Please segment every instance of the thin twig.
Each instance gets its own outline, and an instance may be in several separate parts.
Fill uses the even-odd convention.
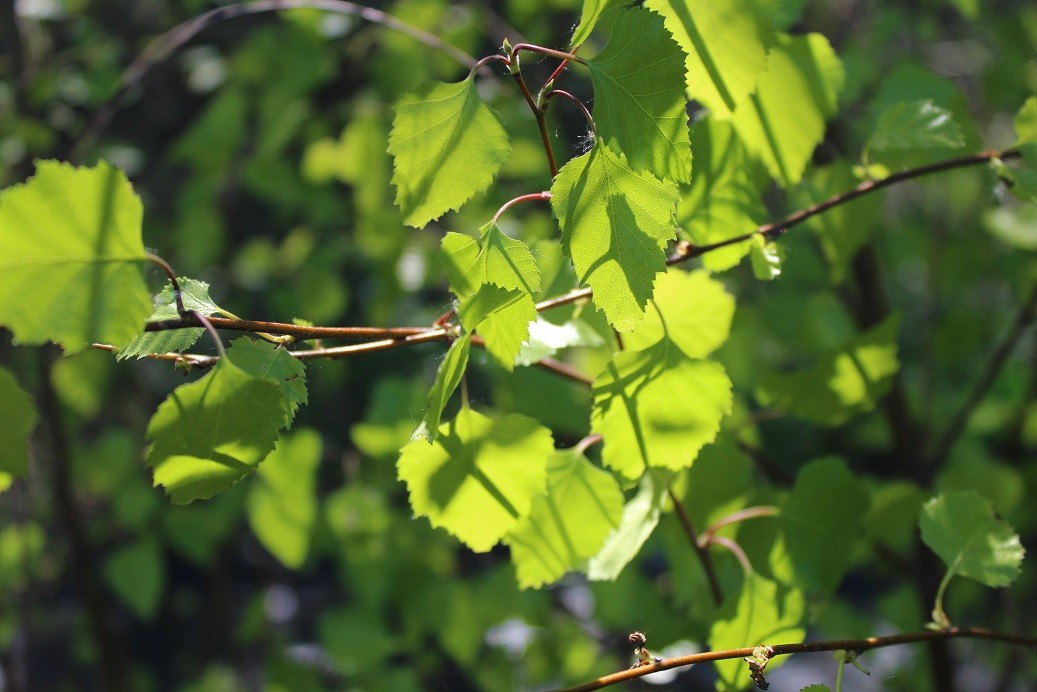
[[[983,628],[951,628],[946,630],[936,631],[927,630],[888,636],[771,645],[768,650],[771,656],[828,651],[845,650],[859,653],[873,649],[919,642],[960,638],[987,639],[1025,647],[1037,647],[1037,638],[991,631]],[[599,689],[645,676],[652,673],[704,662],[744,658],[753,655],[755,645],[736,649],[705,652],[666,659],[650,664],[604,676],[589,682],[556,692],[583,692]]]
[[[172,287],[178,314],[185,317],[189,313],[185,308],[182,298],[182,292],[175,272],[171,265],[162,258],[154,253],[146,253],[148,260],[162,268],[168,277]]]
[[[80,152],[92,143],[108,125],[114,115],[122,105],[128,93],[141,82],[152,69],[166,61],[170,56],[202,32],[222,22],[254,14],[293,9],[316,9],[353,16],[393,29],[449,56],[465,67],[473,69],[478,62],[473,57],[432,34],[379,10],[343,0],[258,0],[216,8],[186,21],[166,32],[156,39],[133,61],[120,78],[116,92],[98,109],[73,146],[70,159],[75,160]]]
[[[430,330],[425,327],[326,327],[299,325],[288,323],[224,318],[209,316],[208,319],[214,327],[225,330],[249,332],[264,332],[270,334],[289,335],[301,340],[316,339],[338,339],[351,340],[400,338],[424,333]],[[202,326],[192,315],[183,318],[150,322],[145,325],[146,332],[192,328]]]
[[[546,123],[545,112],[538,106],[527,85],[520,71],[513,71],[512,74],[536,120],[547,157],[552,180],[556,177],[559,171]],[[517,62],[511,66],[517,69]]]
[[[769,517],[775,516],[779,513],[779,509],[775,506],[757,506],[743,509],[735,512],[719,519],[712,524],[700,535],[699,540],[700,544],[704,546],[709,544],[720,529],[730,525],[754,518]]]
[[[977,381],[968,397],[956,413],[945,431],[936,444],[927,461],[929,467],[934,468],[940,465],[946,458],[964,431],[969,418],[995,382],[1021,338],[1037,317],[1037,286],[1035,286],[1026,301],[1017,314],[1010,331],[992,352],[983,372]]]
[[[669,486],[667,486],[667,491],[682,526],[701,565],[706,576],[715,605],[719,608],[723,603],[723,594],[711,559],[708,552],[708,548],[701,544],[691,520],[682,503]]]
[[[196,309],[189,312],[206,330],[214,342],[220,358],[226,358],[226,352],[222,340],[217,331],[209,319]]]

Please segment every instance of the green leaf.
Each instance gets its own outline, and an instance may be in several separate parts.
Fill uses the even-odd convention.
[[[480,290],[470,298],[463,301],[459,313],[462,325],[468,330],[476,330],[484,340],[486,349],[505,370],[511,371],[522,344],[528,336],[528,324],[537,319],[537,312],[531,296],[522,290],[506,290],[492,284],[484,284]]]
[[[634,351],[649,348],[665,336],[689,358],[705,358],[727,340],[735,308],[734,298],[725,289],[722,283],[710,277],[709,273],[700,270],[688,272],[670,266],[667,272],[657,277],[653,299],[657,310],[647,310],[644,321],[623,338],[625,349]],[[659,312],[665,317],[665,329],[660,317]]]
[[[949,574],[966,576],[990,587],[1008,586],[1018,578],[1024,551],[1018,536],[1007,522],[997,517],[990,502],[973,491],[949,491],[941,494],[925,503],[919,521],[922,539],[948,566]]]
[[[610,323],[619,331],[629,331],[641,321],[647,300],[651,297],[655,275],[665,270],[665,245],[674,235],[673,213],[678,196],[676,185],[659,180],[647,173],[636,173],[627,166],[626,159],[598,140],[591,151],[570,161],[561,169],[552,186],[552,209],[561,226],[563,247],[572,259],[579,279],[593,288],[595,305],[604,311]]]
[[[737,597],[733,615],[713,623],[708,639],[711,650],[722,650],[769,642],[794,643],[802,641],[805,635],[805,629],[802,625],[806,610],[804,595],[801,591],[784,587],[751,571],[746,575],[741,592]],[[747,684],[747,665],[741,658],[715,662],[722,686],[717,685],[721,689],[743,689]],[[771,672],[782,663],[785,657],[773,657],[766,670]]]
[[[36,174],[26,182],[0,192],[0,324],[12,330],[16,343],[39,344],[52,340],[72,354],[95,342],[125,344],[139,333],[152,307],[139,264],[147,260],[141,237],[142,205],[123,173],[103,162],[92,168],[79,168],[51,161],[39,161]]]
[[[117,351],[117,358],[121,360],[133,357],[141,358],[150,354],[185,351],[193,345],[204,331],[203,327],[141,333]],[[181,290],[181,299],[186,310],[198,312],[206,316],[217,314],[227,315],[225,311],[213,302],[209,295],[209,284],[180,276],[178,280]],[[147,321],[154,321],[176,319],[180,316],[177,309],[172,283],[168,283],[154,300],[154,308]]]
[[[825,121],[837,112],[836,98],[844,83],[844,71],[841,63],[824,36],[814,33],[794,37],[782,35],[770,53],[766,72],[760,76],[757,91],[738,106],[731,122],[746,148],[763,162],[776,180],[787,188],[800,181],[805,167],[825,131]]]
[[[619,526],[624,510],[624,497],[615,478],[610,474],[594,466],[576,448],[556,452],[547,463],[547,494],[535,498],[528,516],[518,522],[505,539],[511,550],[511,556],[516,569],[519,586],[523,588],[536,588],[558,580],[568,571],[582,568],[586,559],[598,552],[609,533]]]
[[[851,473],[843,460],[834,458],[812,461],[800,470],[790,497],[781,508],[780,516],[785,545],[794,573],[792,583],[808,591],[819,591],[827,595],[832,593],[839,584],[848,565],[862,532],[862,522],[869,505],[869,496],[862,483]]]
[[[778,277],[782,270],[782,258],[778,244],[758,233],[753,235],[749,243],[750,247],[750,258],[754,276],[760,280],[769,281]]]
[[[1009,245],[1024,250],[1037,250],[1037,206],[1030,204],[1015,204],[1013,205],[1004,205],[985,211],[982,218],[983,224],[987,231]]]
[[[1037,96],[1030,96],[1024,103],[1015,116],[1013,121],[1016,134],[1016,141],[1014,146],[1019,146],[1028,143],[1037,143]]]
[[[592,430],[604,437],[603,462],[628,478],[639,478],[649,467],[676,470],[690,466],[701,448],[715,439],[723,417],[732,410],[731,384],[722,366],[715,362],[690,358],[665,338],[644,350],[617,353],[594,381],[592,393],[594,404],[591,421]]]
[[[895,314],[875,328],[856,337],[839,350],[822,357],[810,369],[786,374],[766,373],[762,376],[757,394],[762,403],[823,425],[834,426],[842,424],[854,416],[872,409],[888,390],[894,376],[899,369],[896,340],[900,319]]]
[[[696,170],[690,187],[683,195],[678,205],[677,218],[680,225],[695,245],[703,246],[726,240],[755,229],[766,216],[759,181],[767,176],[759,174],[763,167],[751,158],[729,122],[707,118],[696,123],[691,134],[692,148]],[[736,243],[710,252],[702,256],[703,266],[712,271],[722,271],[737,265],[751,249],[749,243]]]
[[[154,467],[154,484],[163,485],[175,504],[185,504],[197,499],[207,499],[227,489],[252,472],[274,447],[278,431],[285,422],[286,406],[282,383],[254,376],[239,367],[231,359],[221,359],[207,375],[195,382],[180,386],[161,404],[149,422],[146,436],[154,443],[147,454],[147,463]]]
[[[284,420],[283,427],[289,427],[299,406],[307,402],[307,393],[305,367],[301,361],[294,357],[285,349],[269,342],[256,340],[246,337],[239,337],[232,342],[228,351],[228,356],[233,363],[244,371],[258,378],[275,381],[280,385],[284,401]]]
[[[666,27],[686,54],[686,77],[689,95],[702,103],[718,118],[728,118],[756,87],[758,79],[766,67],[768,50],[775,40],[775,32],[772,24],[774,8],[771,2],[745,2],[741,0],[648,0],[647,5],[664,16]]]
[[[415,516],[427,516],[433,526],[444,528],[476,552],[487,552],[511,530],[519,519],[528,515],[535,497],[544,493],[547,475],[547,463],[554,451],[551,433],[532,419],[515,414],[494,420],[463,406],[455,419],[441,426],[435,442],[431,444],[418,438],[403,448],[397,465],[399,478],[406,483]]]
[[[999,159],[991,159],[991,166],[995,173],[1006,185],[1009,191],[1015,197],[1026,202],[1037,203],[1037,142],[1022,144],[1019,148],[1021,156],[1021,167],[1011,168]]]
[[[510,150],[507,134],[494,111],[480,100],[473,76],[453,85],[439,82],[426,85],[415,93],[405,95],[398,102],[387,149],[393,157],[394,172],[391,183],[397,187],[396,200],[406,224],[419,228],[450,210],[458,209],[475,194],[487,188],[509,156]]]
[[[667,495],[666,484],[655,479],[651,473],[646,473],[641,479],[638,492],[624,507],[619,527],[609,535],[601,549],[588,563],[587,574],[591,581],[611,581],[616,579],[628,563],[635,558],[644,543],[648,540],[658,523],[663,502]]]
[[[638,172],[648,172],[660,179],[687,182],[691,174],[691,155],[686,107],[684,53],[666,29],[660,15],[640,9],[630,9],[617,19],[608,43],[598,56],[587,62],[594,87],[594,119],[597,136],[615,151],[624,155],[632,169]]]
[[[581,14],[576,28],[570,41],[570,47],[577,47],[583,44],[591,34],[603,13],[607,10],[622,6],[626,4],[625,0],[583,0]]]
[[[16,379],[7,369],[0,367],[0,421],[4,421],[0,428],[0,472],[24,478],[28,465],[27,444],[29,435],[37,425],[37,413],[31,396],[20,387]]]
[[[434,442],[439,433],[442,413],[452,394],[459,384],[465,372],[468,362],[470,347],[470,335],[466,334],[452,343],[438,369],[432,386],[426,399],[426,408],[423,420],[423,428],[421,436],[425,437],[428,442]]]
[[[881,151],[944,148],[954,149],[963,147],[965,140],[962,131],[950,111],[934,104],[932,100],[927,99],[898,103],[887,107],[879,116],[875,130],[870,137],[866,146],[866,150]]]
[[[251,484],[247,500],[247,515],[249,523],[259,542],[284,565],[290,569],[299,569],[305,560],[309,547],[312,530],[317,517],[316,476],[322,453],[322,441],[319,433],[311,429],[302,429],[294,433],[282,436],[275,447],[257,473],[256,481]]]
[[[166,579],[165,560],[159,543],[152,537],[142,539],[113,553],[104,565],[104,574],[109,584],[122,601],[142,620],[149,621],[155,617],[165,587]]]

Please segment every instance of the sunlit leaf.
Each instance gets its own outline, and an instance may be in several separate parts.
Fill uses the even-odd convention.
[[[516,414],[493,420],[464,406],[455,419],[442,425],[434,444],[419,438],[405,446],[397,463],[399,478],[407,484],[412,509],[416,516],[426,516],[432,525],[446,529],[476,552],[487,552],[512,529],[518,520],[528,515],[534,498],[545,491],[548,458],[554,453],[551,432],[532,419]]]
[[[614,152],[599,139],[591,151],[570,161],[561,169],[552,187],[552,208],[561,225],[563,246],[572,259],[579,278],[593,289],[595,305],[604,311],[610,323],[619,331],[628,331],[641,321],[647,301],[652,293],[655,275],[665,270],[665,247],[668,240],[675,237],[673,215],[678,193],[674,184],[661,181],[647,173],[637,173],[630,169],[624,157]]]
[[[685,90],[684,53],[666,29],[661,16],[643,9],[631,9],[617,18],[609,42],[599,55],[588,62],[595,93],[593,116],[597,136],[615,151],[623,154],[634,171],[650,173],[660,179],[687,182],[691,173],[691,159]],[[653,56],[646,62],[645,55]]]
[[[424,435],[429,442],[434,442],[439,433],[442,413],[449,399],[461,381],[467,367],[470,348],[470,335],[465,335],[451,344],[438,369],[432,386],[427,395],[425,413],[423,419]]]
[[[746,2],[742,0],[648,0],[646,5],[664,16],[666,26],[686,54],[688,94],[705,105],[716,117],[727,118],[756,87],[758,79],[767,65],[767,53],[775,38],[772,16],[776,7],[770,2]]]
[[[893,377],[899,369],[896,340],[899,327],[899,316],[894,315],[878,326],[856,337],[839,350],[819,358],[813,367],[807,370],[787,374],[767,373],[761,376],[758,395],[763,403],[824,425],[840,425],[856,415],[872,409],[878,400],[889,390]]]
[[[28,434],[36,427],[37,413],[31,396],[19,386],[18,382],[7,369],[0,367],[0,419],[3,423],[0,427],[0,472],[23,478],[28,466],[27,445]]]
[[[731,384],[722,366],[715,362],[690,358],[671,342],[665,339],[643,350],[619,352],[593,382],[594,407],[591,422],[592,430],[604,436],[603,462],[627,478],[639,478],[649,467],[676,470],[690,466],[702,447],[715,439],[723,416],[730,412],[732,403]]]
[[[1016,134],[1016,138],[1015,147],[1027,143],[1037,143],[1037,96],[1030,96],[1016,114],[1013,121]]]
[[[205,330],[201,328],[186,328],[141,333],[117,351],[117,358],[121,360],[132,357],[142,358],[148,354],[185,351],[193,345]],[[181,276],[178,280],[181,291],[181,299],[185,310],[198,312],[206,316],[217,314],[227,314],[209,297],[209,284]],[[163,289],[154,299],[154,308],[147,321],[171,320],[180,317],[175,300],[175,295],[170,282]]]
[[[749,242],[750,248],[750,258],[754,276],[759,280],[770,281],[780,276],[782,269],[782,258],[779,248],[775,242],[767,239],[763,235],[756,233]]]
[[[760,76],[757,91],[740,104],[734,114],[732,122],[736,131],[748,150],[760,159],[778,182],[787,187],[800,181],[805,166],[825,132],[825,121],[837,112],[836,98],[844,83],[844,68],[826,39],[818,33],[798,36],[780,36],[770,53],[766,72]]]
[[[123,345],[139,333],[152,308],[140,265],[147,260],[141,237],[142,205],[123,173],[103,162],[92,168],[79,168],[52,161],[39,161],[36,174],[25,183],[13,186],[0,193],[0,324],[12,330],[16,343],[37,344],[54,341],[71,354],[95,342]]]
[[[736,601],[733,615],[715,622],[708,637],[710,649],[722,650],[769,642],[794,643],[802,641],[805,635],[803,624],[806,608],[804,596],[801,591],[780,585],[751,571],[746,576],[740,594],[732,600]],[[746,664],[741,658],[719,661],[715,664],[722,684],[719,689],[744,689],[749,682]],[[766,670],[771,672],[782,663],[785,657],[773,657]]]
[[[273,381],[279,383],[284,399],[284,427],[289,427],[299,406],[307,402],[307,393],[305,367],[301,361],[293,357],[283,348],[266,341],[254,340],[247,337],[239,337],[232,342],[228,351],[228,356],[236,366],[256,377]]]
[[[259,542],[285,566],[293,570],[301,567],[309,550],[310,538],[317,515],[316,476],[322,453],[322,441],[319,433],[311,429],[303,429],[282,436],[257,473],[257,477],[249,487],[247,502],[247,515],[249,523]]]
[[[643,322],[622,338],[626,350],[638,350],[652,346],[665,336],[690,358],[705,358],[727,340],[735,308],[734,298],[725,289],[723,284],[702,270],[690,272],[672,267],[656,279],[653,301],[657,309],[647,309]],[[665,331],[660,315],[660,311],[665,319]]]
[[[147,437],[154,443],[146,456],[148,464],[154,467],[154,484],[163,486],[175,504],[185,504],[197,499],[205,499],[225,490],[252,472],[274,447],[278,431],[285,422],[285,397],[279,382],[251,375],[228,359],[222,359],[202,379],[179,387],[170,394],[153,415],[147,429]]]
[[[585,322],[574,319],[558,326],[540,316],[528,326],[529,336],[522,345],[516,360],[516,365],[530,365],[538,362],[544,358],[554,356],[558,351],[568,348],[580,346],[600,346],[603,342],[601,336]]]
[[[586,560],[599,551],[609,533],[618,527],[624,510],[624,499],[618,483],[612,475],[592,465],[577,449],[557,451],[548,461],[547,493],[534,499],[529,515],[518,522],[505,539],[510,548],[520,588],[537,587],[559,580],[567,571],[581,568]]]
[[[604,12],[611,8],[621,7],[626,4],[625,0],[583,0],[581,14],[576,28],[570,40],[570,47],[577,47],[584,43],[590,35]]]
[[[397,104],[388,149],[394,158],[392,183],[397,187],[396,201],[408,226],[420,227],[450,210],[457,209],[474,195],[488,187],[508,157],[510,150],[507,134],[498,117],[479,97],[473,76],[454,84],[433,83],[401,98]]]
[[[927,99],[897,103],[886,108],[879,116],[878,123],[867,144],[867,150],[874,151],[904,150],[936,148],[961,148],[964,144],[964,136],[952,113]]]
[[[589,560],[587,572],[589,579],[595,581],[610,581],[616,579],[628,563],[635,558],[642,546],[651,535],[659,521],[662,504],[667,494],[666,485],[655,479],[651,473],[646,473],[641,479],[639,490],[635,496],[625,505],[619,527],[610,534],[599,552]]]
[[[991,587],[1004,587],[1015,581],[1020,574],[1020,566],[1025,552],[1017,534],[1007,522],[997,517],[990,502],[973,491],[947,491],[925,503],[919,521],[922,539],[948,566],[949,572],[965,576]]]

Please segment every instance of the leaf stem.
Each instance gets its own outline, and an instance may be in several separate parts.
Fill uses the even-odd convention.
[[[195,318],[207,331],[215,343],[220,359],[226,358],[226,352],[223,344],[218,332],[208,318],[195,309],[188,313]]]
[[[739,544],[732,539],[722,536],[712,536],[709,541],[708,545],[718,545],[724,547],[736,557],[743,569],[746,575],[752,574],[753,570],[751,563],[746,554]]]
[[[862,639],[834,640],[771,645],[772,656],[828,651],[843,649],[850,651],[861,652],[879,648],[928,641],[948,640],[955,638],[987,639],[1025,647],[1037,647],[1037,638],[993,631],[981,628],[959,628],[953,627],[946,630],[936,631],[929,630],[878,637],[870,637]],[[755,645],[736,649],[712,651],[665,659],[651,664],[600,677],[592,681],[555,692],[585,692],[599,689],[642,677],[652,673],[704,662],[744,658],[753,654]]]
[[[538,106],[518,68],[518,62],[512,62],[512,74],[536,120],[547,157],[552,180],[558,175],[558,168],[546,122],[545,111]]]
[[[518,56],[519,51],[524,50],[560,59],[566,62],[571,61],[586,65],[586,61],[572,53],[568,53],[529,43],[518,43],[513,46],[511,53],[511,60],[514,65],[518,66],[519,63]]]
[[[169,279],[172,286],[178,314],[182,316],[189,314],[183,303],[181,289],[174,270],[165,260],[156,254],[149,252],[146,255],[148,260],[162,268]]]
[[[723,594],[713,565],[706,546],[700,543],[693,524],[681,501],[672,490],[671,486],[667,486],[667,492],[682,526],[702,567],[707,579],[714,603],[719,608],[723,602]]]
[[[500,216],[508,209],[520,203],[537,200],[550,200],[552,196],[551,191],[542,191],[542,192],[526,194],[512,199],[502,205],[493,217],[490,223],[496,223]]]
[[[574,95],[567,91],[555,89],[548,91],[545,98],[548,100],[556,96],[560,96],[569,100],[576,104],[583,114],[589,126],[592,133],[596,133],[596,127],[591,113],[584,103]]]
[[[750,519],[755,518],[775,516],[779,513],[779,509],[775,506],[756,506],[740,510],[719,519],[709,526],[698,539],[704,545],[710,543],[715,535],[721,528]]]
[[[595,444],[602,442],[603,438],[601,434],[596,433],[587,436],[580,440],[573,448],[580,454],[585,454],[587,449]]]

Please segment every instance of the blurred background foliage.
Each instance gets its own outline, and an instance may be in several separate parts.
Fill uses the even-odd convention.
[[[504,549],[476,556],[411,514],[393,461],[417,423],[443,345],[433,344],[310,365],[310,402],[277,452],[291,463],[264,462],[257,476],[209,502],[171,507],[141,462],[147,417],[182,376],[167,364],[119,362],[97,351],[52,363],[47,353],[16,349],[2,336],[0,358],[39,399],[46,423],[36,433],[29,476],[0,495],[0,689],[320,689],[408,690],[525,689],[579,681],[629,666],[628,631],[643,630],[654,652],[688,650],[713,614],[678,522],[668,515],[639,557],[613,584],[569,580],[544,591],[519,591]],[[906,574],[919,504],[936,488],[977,488],[1033,544],[1037,513],[1026,500],[1037,488],[1037,341],[1023,339],[944,466],[926,466],[921,446],[941,435],[1034,283],[1032,208],[1009,205],[990,171],[970,168],[920,180],[835,210],[784,236],[785,272],[777,283],[757,283],[745,265],[718,275],[739,301],[731,338],[718,355],[735,383],[744,443],[710,446],[690,471],[711,494],[705,507],[765,502],[810,459],[837,454],[876,485],[864,532],[881,550],[857,551],[839,600],[813,613],[812,639],[919,629],[930,608]],[[481,79],[480,92],[501,114],[515,149],[497,185],[460,211],[421,231],[404,228],[394,204],[386,145],[394,100],[430,79],[458,80],[466,68],[406,36],[349,17],[300,10],[248,17],[213,27],[149,73],[82,159],[104,158],[126,170],[145,205],[145,242],[184,275],[211,283],[214,301],[243,317],[333,325],[424,326],[450,306],[444,273],[436,258],[442,232],[476,230],[508,199],[550,185],[536,126],[509,78]],[[818,31],[828,36],[847,69],[846,89],[804,184],[787,194],[769,190],[762,199],[771,217],[855,185],[853,171],[885,105],[908,99],[929,99],[955,113],[970,152],[1012,144],[1011,116],[1037,87],[1037,8],[1030,2],[958,0],[788,2],[779,9],[778,24],[792,32]],[[36,158],[67,158],[88,120],[113,93],[123,70],[158,34],[216,5],[202,0],[5,0],[0,22],[0,186],[25,180]],[[900,313],[900,374],[886,399],[848,421],[771,415],[759,403],[794,389],[779,373],[809,367],[894,312]],[[506,0],[486,3],[403,0],[374,4],[478,57],[494,53],[504,37],[563,48],[580,11],[580,0]],[[586,434],[588,392],[534,368],[505,374],[480,353],[470,380],[473,404],[535,413],[568,444]],[[953,599],[959,621],[1034,635],[1035,573],[1031,568],[1009,592],[955,583]],[[959,643],[952,661],[969,689],[1022,689],[1036,666],[1000,646]],[[918,649],[881,658],[876,688],[928,690],[931,677]],[[504,216],[503,225],[530,243],[558,233],[546,206],[524,205]],[[561,160],[580,152],[584,124],[577,110],[556,106],[549,119]],[[912,161],[873,154],[868,162],[895,168],[943,158],[948,152],[915,152]],[[747,551],[769,544],[763,524],[748,523],[735,532]],[[683,672],[673,689],[712,689],[709,670]],[[564,86],[585,99],[592,93],[588,75],[573,69]],[[608,357],[589,349],[572,360],[591,374]],[[524,69],[544,79],[549,67],[529,58]],[[737,563],[720,553],[719,569],[737,572]],[[563,267],[555,287],[572,285]]]

